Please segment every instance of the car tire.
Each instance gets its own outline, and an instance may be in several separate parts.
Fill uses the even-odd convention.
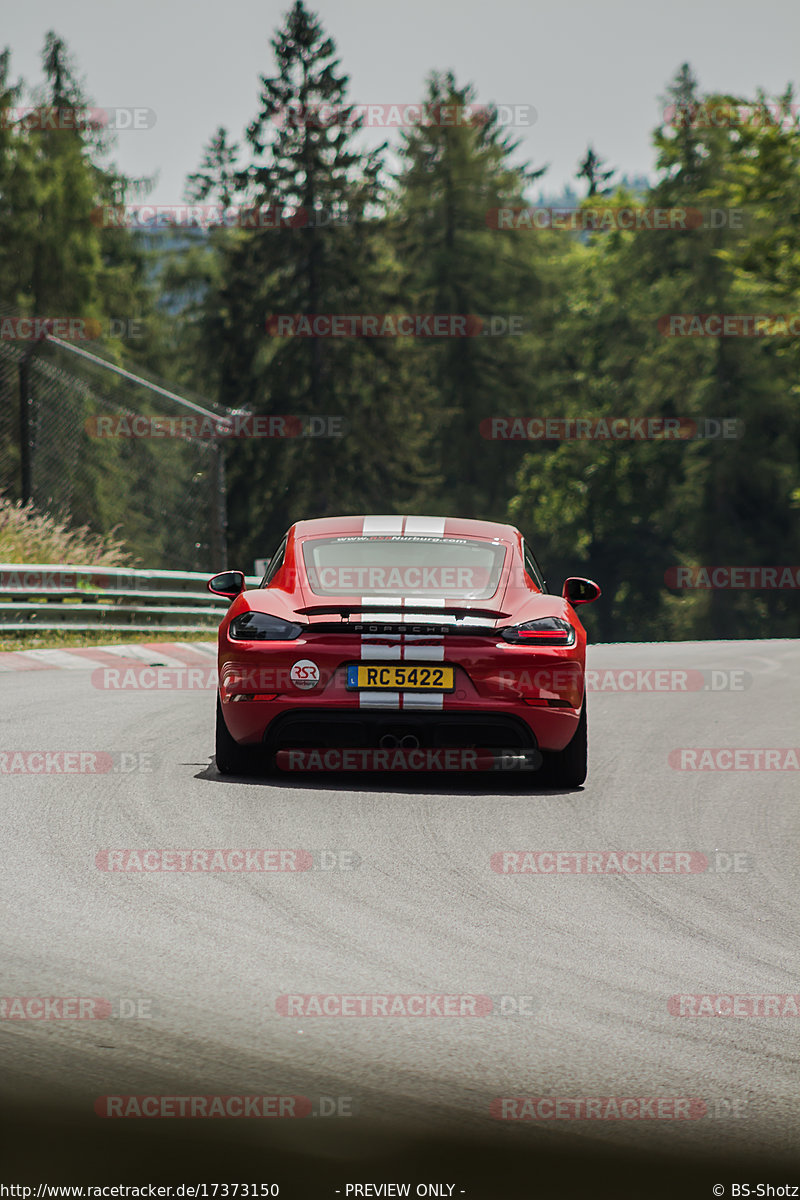
[[[586,700],[584,696],[579,722],[571,740],[564,749],[558,752],[543,753],[543,762],[540,772],[540,780],[543,786],[551,788],[578,788],[585,782],[587,771],[588,745]]]
[[[230,733],[225,722],[219,697],[218,696],[216,715],[215,759],[218,772],[227,775],[241,775],[250,773],[256,764],[253,749],[249,746],[243,746],[236,742]]]

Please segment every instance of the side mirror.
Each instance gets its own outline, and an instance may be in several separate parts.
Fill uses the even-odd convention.
[[[592,581],[581,577],[569,577],[564,583],[562,594],[573,606],[592,603],[602,595],[600,587]]]
[[[207,582],[207,589],[214,594],[223,596],[232,599],[239,595],[245,588],[245,575],[240,571],[227,571],[216,575]]]

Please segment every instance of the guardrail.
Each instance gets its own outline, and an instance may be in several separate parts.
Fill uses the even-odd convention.
[[[102,629],[115,632],[208,632],[216,629],[229,604],[226,599],[214,596],[205,589],[209,575],[198,572],[151,571],[99,566],[75,566],[68,564],[28,564],[0,563],[0,633],[42,630],[68,630],[79,632]],[[258,587],[260,576],[247,576],[247,587]]]

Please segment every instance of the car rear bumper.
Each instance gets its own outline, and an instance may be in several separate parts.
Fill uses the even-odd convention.
[[[463,713],[441,712],[433,719],[430,714],[392,711],[363,711],[345,712],[338,710],[302,709],[276,717],[265,730],[262,741],[269,751],[312,746],[341,748],[358,747],[376,748],[394,739],[402,745],[403,739],[413,738],[418,746],[425,748],[461,748],[482,747],[502,749],[538,749],[537,739],[529,725],[514,715],[490,713]]]
[[[542,648],[537,651],[484,638],[457,637],[440,649],[424,644],[402,650],[403,658],[388,644],[367,652],[358,638],[316,636],[269,648],[220,640],[220,695],[225,722],[233,738],[242,744],[263,744],[272,751],[299,746],[377,746],[385,734],[400,729],[411,731],[423,747],[488,746],[559,751],[568,744],[577,726],[584,694],[583,648]],[[369,658],[370,666],[380,661],[452,666],[454,673],[454,688],[445,692],[407,692],[355,691],[347,688],[347,665]],[[311,659],[319,676],[312,682],[293,680],[292,669]]]
[[[412,735],[419,746],[434,748],[463,747],[556,751],[567,745],[576,729],[580,711],[566,708],[548,708],[521,706],[497,706],[465,709],[445,708],[427,712],[397,709],[334,708],[288,702],[251,700],[224,703],[223,716],[231,734],[240,744],[262,745],[270,752],[298,747],[379,747],[386,736],[398,739]]]

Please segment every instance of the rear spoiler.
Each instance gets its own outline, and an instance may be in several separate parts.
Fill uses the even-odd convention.
[[[449,607],[429,605],[413,605],[413,607],[403,607],[390,600],[386,602],[372,601],[368,604],[362,603],[357,604],[351,603],[343,605],[315,605],[293,610],[299,615],[311,616],[316,615],[337,614],[348,621],[353,613],[363,614],[367,618],[371,612],[377,615],[385,613],[397,614],[397,617],[413,619],[416,615],[426,614],[459,618],[481,617],[499,620],[508,618],[511,614],[478,607]]]

